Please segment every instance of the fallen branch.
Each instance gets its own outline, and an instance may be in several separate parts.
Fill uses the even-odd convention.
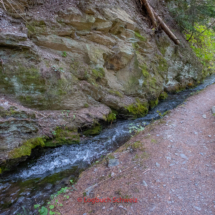
[[[157,20],[158,22],[158,23],[164,31],[175,44],[179,45],[180,43],[179,39],[178,39],[170,29],[164,22],[158,14],[157,16],[157,14],[150,5],[147,0],[140,0],[141,4],[145,6],[146,9],[149,16],[150,17],[154,27],[157,27]]]
[[[165,32],[169,37],[175,44],[180,45],[180,41],[179,40],[173,33],[170,29],[163,21],[156,13],[157,12],[154,12],[155,16],[158,20],[160,24],[160,25]]]
[[[150,16],[152,23],[155,29],[157,26],[157,24],[155,16],[153,10],[149,4],[147,0],[139,0],[141,1],[141,5],[142,3],[145,7],[149,16]]]

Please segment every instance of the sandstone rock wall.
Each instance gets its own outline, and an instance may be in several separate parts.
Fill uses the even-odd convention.
[[[182,35],[175,26],[173,30],[181,41],[182,45],[178,47],[168,38],[164,32],[157,32],[150,28],[149,20],[140,13],[134,1],[126,1],[120,0],[112,7],[98,7],[93,1],[83,5],[69,4],[54,11],[48,10],[44,7],[42,2],[38,5],[30,7],[27,1],[19,2],[23,9],[29,6],[28,10],[19,14],[15,12],[8,6],[8,14],[0,9],[0,24],[1,28],[0,35],[0,92],[2,100],[12,102],[13,106],[17,106],[19,111],[23,110],[37,114],[33,124],[28,126],[31,131],[23,131],[19,126],[15,126],[13,131],[19,134],[28,133],[28,135],[19,135],[19,140],[15,139],[8,140],[10,129],[1,132],[0,155],[6,159],[11,159],[8,155],[15,147],[19,147],[30,138],[45,136],[46,137],[55,138],[56,134],[52,132],[58,127],[62,127],[73,132],[78,128],[95,124],[100,120],[106,120],[113,110],[124,116],[140,116],[147,113],[148,108],[153,107],[159,97],[164,91],[171,92],[179,91],[187,86],[192,86],[202,80],[202,69],[200,64]],[[164,5],[160,5],[159,12],[172,28],[175,24]],[[10,114],[1,122],[14,123],[10,119]],[[0,104],[4,110],[8,110],[9,106]],[[155,8],[158,2],[151,2]],[[102,1],[106,4],[110,1]]]

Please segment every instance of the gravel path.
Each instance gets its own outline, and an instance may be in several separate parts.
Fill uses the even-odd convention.
[[[61,213],[70,215],[107,214],[114,214],[167,215],[206,215],[215,214],[215,118],[211,112],[212,106],[215,106],[215,85],[211,85],[201,92],[189,98],[184,104],[179,106],[161,120],[156,121],[142,132],[134,137],[127,143],[109,157],[109,159],[114,157],[119,163],[115,162],[117,166],[109,168],[106,162],[108,158],[90,168],[82,173],[76,186],[77,190],[69,193],[70,199],[65,201],[63,196],[59,196],[59,201],[63,203],[64,207],[60,208]],[[137,198],[137,203],[127,203],[123,202],[117,203],[110,202],[108,203],[86,203],[77,201],[78,197],[84,198],[85,194],[90,194],[85,199],[99,198],[101,199],[108,198]],[[85,189],[95,184],[99,184],[86,193]]]

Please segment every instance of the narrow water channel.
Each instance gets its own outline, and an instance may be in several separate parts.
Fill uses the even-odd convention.
[[[108,153],[113,151],[128,141],[132,134],[132,127],[137,127],[141,128],[149,124],[154,119],[159,119],[160,117],[159,113],[163,113],[174,108],[178,105],[183,103],[185,99],[189,97],[192,93],[203,89],[209,85],[215,83],[215,74],[205,79],[205,82],[192,89],[188,89],[176,94],[172,94],[164,101],[160,102],[158,106],[149,112],[147,116],[133,120],[129,120],[119,121],[102,131],[102,133],[97,136],[84,141],[77,145],[64,145],[64,146],[52,149],[41,149],[32,157],[17,167],[15,171],[0,176],[0,215],[13,215],[24,214],[24,210],[33,215],[38,213],[33,206],[36,204],[45,204],[50,199],[50,195],[57,192],[58,190],[67,185],[69,180],[77,178],[77,177],[81,170],[85,169],[92,163]]]

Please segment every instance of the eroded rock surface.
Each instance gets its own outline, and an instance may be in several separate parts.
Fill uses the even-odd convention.
[[[22,111],[27,108],[26,116],[21,121],[13,118],[1,118],[1,135],[0,154],[4,154],[4,160],[9,158],[8,154],[15,148],[19,147],[29,139],[37,137],[56,138],[56,129],[63,129],[73,132],[78,128],[95,124],[101,120],[105,121],[114,109],[125,116],[141,116],[147,113],[148,108],[153,107],[157,104],[159,96],[165,91],[174,92],[183,89],[187,86],[192,86],[201,81],[203,77],[201,65],[189,47],[183,36],[175,27],[174,31],[182,44],[179,48],[163,33],[156,34],[142,18],[138,8],[133,2],[126,3],[120,0],[117,7],[98,7],[92,2],[86,7],[74,5],[68,5],[54,12],[47,10],[42,4],[30,6],[24,0],[21,4],[24,9],[28,5],[28,10],[22,14],[27,22],[23,21],[8,5],[8,15],[1,10],[0,26],[3,26],[0,32],[0,92],[3,96],[1,102],[11,102]],[[163,5],[160,11],[172,28],[175,24]],[[30,119],[27,115],[31,112],[35,114],[35,119]],[[2,105],[3,111],[8,111],[9,106]]]

